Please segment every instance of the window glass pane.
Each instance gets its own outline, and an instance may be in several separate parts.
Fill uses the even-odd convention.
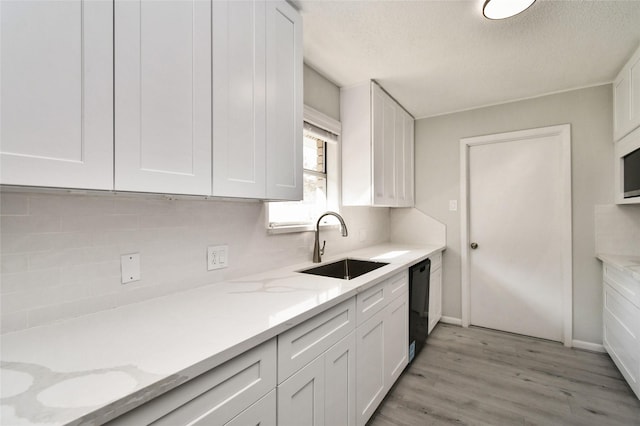
[[[323,140],[316,138],[305,132],[303,146],[303,168],[305,169],[325,173],[325,164],[324,147],[325,143]]]
[[[273,202],[269,204],[269,221],[280,225],[295,224],[314,222],[327,209],[326,192],[326,178],[306,173],[303,173],[303,184],[304,200],[297,202]]]

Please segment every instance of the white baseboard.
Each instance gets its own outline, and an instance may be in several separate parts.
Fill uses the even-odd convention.
[[[579,349],[595,352],[605,353],[606,351],[603,345],[594,343],[577,340],[572,340],[572,347]]]
[[[446,316],[442,316],[440,320],[440,322],[444,323],[449,324],[460,326],[462,325],[462,323],[461,319],[453,317]]]

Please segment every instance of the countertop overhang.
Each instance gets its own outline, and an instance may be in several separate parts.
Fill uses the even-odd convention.
[[[374,285],[402,270],[443,250],[445,246],[431,245],[413,246],[397,244],[384,244],[345,253],[324,260],[323,264],[347,257],[385,262],[389,264],[350,281],[305,274],[297,272],[314,264],[308,262],[201,287],[52,324],[6,334],[1,337],[1,424],[21,425],[102,424],[162,394]]]
[[[636,280],[640,281],[640,257],[636,256],[616,255],[614,254],[598,253],[596,257],[602,261],[616,268],[621,271],[628,273]]]

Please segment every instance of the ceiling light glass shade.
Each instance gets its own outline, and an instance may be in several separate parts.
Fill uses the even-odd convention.
[[[483,13],[486,18],[494,20],[504,19],[518,14],[530,7],[536,0],[486,0],[483,7]]]

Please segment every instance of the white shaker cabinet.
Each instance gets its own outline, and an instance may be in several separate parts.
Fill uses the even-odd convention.
[[[225,363],[190,380],[108,423],[111,426],[127,426],[148,425],[161,426],[194,425],[221,426],[227,424],[248,424],[239,419],[248,419],[259,418],[266,419],[275,418],[276,352],[276,342],[274,338],[230,360]]]
[[[355,298],[352,298],[315,316],[278,336],[278,426],[301,426],[305,425],[322,426],[344,425],[349,426],[355,425],[356,412],[355,407],[355,351],[356,347],[355,334]]]
[[[78,0],[50,1],[4,1],[0,2],[0,32],[1,46],[0,73],[1,77],[0,136],[0,183],[11,185],[104,189],[113,189],[113,143],[112,2],[105,0],[85,2]]]
[[[614,140],[618,141],[640,125],[640,49],[639,47],[622,69],[614,81],[613,85],[614,105]]]
[[[635,279],[631,274],[605,263],[603,269],[603,346],[614,362],[638,398],[640,398],[640,280]]]
[[[413,194],[414,178],[413,173],[414,119],[374,81],[361,85],[341,89],[342,152],[343,162],[342,176],[343,204],[348,205],[360,205],[406,207],[413,205]]]
[[[297,200],[302,199],[302,22],[299,13],[285,1],[214,1],[212,38],[213,56],[213,196]]]
[[[275,389],[250,407],[245,410],[229,422],[224,425],[226,426],[245,426],[249,425],[262,426],[276,426],[276,391]]]
[[[115,51],[114,63],[115,75],[115,190],[203,195],[211,195],[211,131],[212,125],[211,102],[211,2],[199,0],[174,0],[160,1],[138,0],[116,0],[114,9]]]
[[[355,406],[355,334],[353,332],[332,347],[323,354],[294,374],[278,386],[278,426],[332,426],[337,425],[354,426],[356,417]]]
[[[303,120],[303,52],[302,19],[300,14],[285,0],[266,2],[266,194],[265,198],[275,200],[303,200],[302,168]]]
[[[265,21],[266,1],[214,1],[212,5],[213,91],[213,115],[214,119],[213,136],[213,194],[221,196],[255,198],[264,198],[266,185],[265,85],[266,67]]]
[[[402,108],[396,109],[396,152],[395,161],[397,202],[395,203],[399,207],[410,207],[414,205],[414,119]]]
[[[408,363],[408,273],[403,272],[357,295],[358,326],[356,330],[356,387],[357,391],[356,402],[356,425],[362,426],[366,424],[404,369]],[[366,318],[364,322],[359,321],[361,317]]]
[[[442,253],[438,253],[430,258],[431,262],[429,294],[429,316],[428,333],[432,333],[431,332],[440,320],[442,316]]]

